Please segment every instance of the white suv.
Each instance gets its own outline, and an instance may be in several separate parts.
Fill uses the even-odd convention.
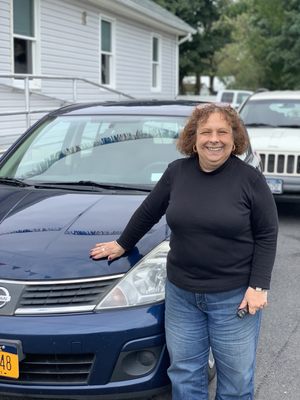
[[[231,104],[232,107],[236,109],[240,107],[247,98],[253,93],[252,91],[244,90],[237,90],[225,89],[227,90],[222,90],[218,92],[216,98],[216,102],[227,103]]]
[[[262,91],[254,94],[248,98],[239,111],[242,118],[248,130],[252,146],[255,151],[259,153],[262,163],[262,170],[266,177],[268,183],[276,199],[281,200],[292,200],[296,199],[300,200],[300,91]]]

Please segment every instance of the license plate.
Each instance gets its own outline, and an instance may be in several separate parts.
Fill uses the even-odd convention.
[[[19,378],[19,363],[18,350],[17,346],[0,342],[0,377],[12,378],[17,379]]]
[[[282,187],[282,180],[280,179],[275,179],[267,178],[267,183],[270,189],[273,194],[281,194],[283,192]]]

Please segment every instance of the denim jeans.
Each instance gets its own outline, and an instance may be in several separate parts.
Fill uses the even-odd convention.
[[[209,351],[210,346],[215,359],[217,371],[217,385],[216,400],[254,400],[254,374],[257,342],[261,318],[261,311],[253,315],[248,314],[241,320],[236,315],[237,309],[243,298],[246,287],[224,292],[199,294],[184,290],[167,281],[166,286],[166,312],[165,316],[166,338],[171,363],[168,372],[172,385],[172,400],[208,400],[208,372],[207,368]]]

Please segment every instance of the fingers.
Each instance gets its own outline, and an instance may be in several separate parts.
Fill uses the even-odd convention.
[[[90,257],[96,260],[98,259],[105,258],[107,257],[109,261],[111,261],[121,256],[125,251],[117,242],[114,241],[110,242],[96,243],[95,247],[90,250]]]
[[[243,301],[239,307],[239,309],[241,308],[247,307],[248,311],[249,314],[254,315],[255,315],[256,312],[261,310],[265,308],[267,305],[267,303],[266,302],[258,305],[259,304],[252,305],[251,303],[247,303],[242,307],[240,306],[245,302]]]
[[[238,308],[238,309],[242,309],[247,307],[247,303],[248,304],[246,299],[244,298],[240,304]]]
[[[248,287],[248,288],[245,293],[243,301],[241,303],[239,308],[247,307],[248,309],[249,314],[253,315],[258,311],[262,309],[267,306],[267,291],[261,291],[259,292],[252,288],[253,287]]]

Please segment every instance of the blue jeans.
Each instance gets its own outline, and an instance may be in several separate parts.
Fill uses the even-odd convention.
[[[247,315],[241,320],[236,315],[236,311],[243,298],[246,287],[224,292],[200,294],[184,290],[166,281],[166,312],[165,316],[166,338],[171,363],[168,372],[172,385],[172,400],[208,400],[208,372],[207,368],[209,351],[210,346],[215,359],[217,371],[217,385],[216,400],[254,400],[254,374],[257,342],[261,318],[261,311],[253,315]]]

